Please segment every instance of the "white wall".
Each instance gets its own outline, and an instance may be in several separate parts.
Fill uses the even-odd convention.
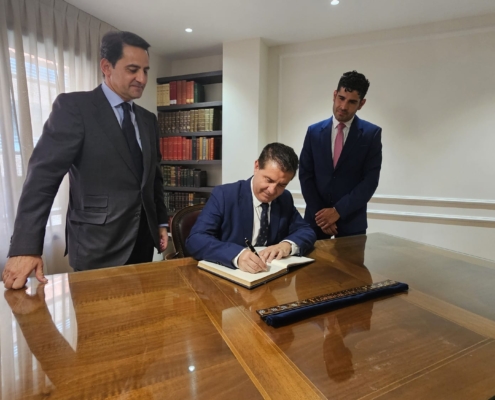
[[[171,67],[170,76],[176,75],[180,75],[191,74],[215,71],[222,70],[223,66],[223,59],[222,55],[214,55],[212,56],[203,57],[184,59],[176,60],[172,60]]]
[[[255,161],[266,142],[267,108],[266,104],[268,83],[268,48],[260,38],[224,43],[223,48],[223,155],[222,182],[226,183],[248,178],[253,173]]]
[[[381,179],[375,198],[369,205],[369,232],[379,231],[490,259],[495,258],[495,205],[495,164],[491,155],[495,146],[495,72],[495,14],[480,18],[472,18],[427,25],[271,48],[269,58],[268,128],[271,134],[276,134],[277,139],[300,151],[308,125],[331,116],[332,94],[342,73],[354,69],[364,73],[371,82],[367,104],[357,115],[383,127],[383,162]],[[304,206],[298,181],[294,180],[290,186],[300,206]]]

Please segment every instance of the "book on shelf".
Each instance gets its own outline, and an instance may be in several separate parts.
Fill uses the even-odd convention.
[[[198,262],[198,268],[206,271],[244,287],[250,289],[254,288],[288,273],[290,268],[303,265],[308,264],[315,260],[307,257],[290,256],[279,260],[274,260],[268,264],[268,270],[265,272],[260,272],[254,274],[237,269],[233,269],[210,261],[202,260]],[[257,247],[257,252],[261,251],[265,247]]]
[[[173,112],[159,112],[158,115],[159,130],[161,134],[168,134],[194,132],[205,132],[221,130],[221,109],[215,108],[208,108],[206,109],[177,111]]]
[[[206,187],[207,185],[207,171],[195,168],[187,168],[183,166],[171,165],[162,165],[161,168],[163,178],[163,182],[164,186],[169,187],[189,187],[193,188]]]
[[[160,138],[160,148],[162,156],[162,160],[166,161],[170,160],[174,161],[199,160],[221,160],[222,136],[217,136],[208,138],[203,136],[199,137],[169,136]]]
[[[193,103],[196,103],[205,102],[205,92],[204,87],[203,85],[196,82],[194,82],[193,97]]]
[[[170,86],[167,82],[167,84],[158,85],[157,88],[157,106],[169,106],[170,104]]]
[[[207,186],[207,171],[202,170],[198,169],[194,169],[193,172],[193,186],[196,187],[203,187]]]
[[[164,191],[164,202],[169,214],[172,214],[185,207],[194,205],[199,204],[205,204],[208,198],[205,193],[186,192],[182,192]]]
[[[177,81],[173,81],[171,82],[170,83],[170,91],[169,89],[170,97],[170,105],[176,105],[177,103]]]
[[[205,93],[204,86],[194,81],[179,80],[177,81],[172,81],[166,84],[157,85],[157,106],[181,105],[205,102]]]

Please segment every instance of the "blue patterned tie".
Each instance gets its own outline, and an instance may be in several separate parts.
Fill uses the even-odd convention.
[[[269,227],[268,218],[268,214],[269,204],[267,203],[263,203],[261,204],[262,210],[260,220],[260,228],[257,240],[255,246],[263,246],[266,244],[268,237],[268,231]]]

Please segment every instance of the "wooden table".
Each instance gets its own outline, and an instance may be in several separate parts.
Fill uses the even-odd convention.
[[[316,262],[251,291],[197,269],[193,258],[51,276],[48,284],[23,291],[6,291],[0,301],[2,370],[2,399],[109,399],[256,399],[260,398],[283,399],[488,399],[495,394],[495,263],[381,234],[318,242],[311,256]],[[277,329],[268,326],[255,314],[257,309],[376,282],[389,278],[410,284],[409,292],[348,307]]]

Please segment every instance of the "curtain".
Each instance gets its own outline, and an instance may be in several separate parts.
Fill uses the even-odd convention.
[[[55,97],[60,93],[93,89],[102,81],[99,66],[99,48],[101,37],[113,27],[83,12],[61,0],[0,0],[0,274],[5,265],[17,207],[26,173],[28,161],[39,138]],[[37,360],[33,357],[8,304],[2,292],[0,299],[0,399],[17,398],[16,393],[32,392],[34,397],[50,392],[51,384],[43,372]],[[68,202],[68,180],[64,179],[52,207],[46,230],[43,258],[47,275],[70,270],[67,259],[63,257],[65,246],[65,218]],[[57,300],[58,308],[49,309],[58,330],[72,347],[77,347],[77,326],[67,282],[67,275],[52,277],[44,295]],[[28,284],[28,293],[34,293],[37,282],[31,280]]]
[[[30,156],[41,134],[44,123],[48,117],[55,97],[61,93],[94,89],[102,81],[99,66],[99,46],[103,35],[113,27],[61,0],[0,0],[0,177],[1,181],[0,210],[0,273],[4,267],[13,230],[16,212]],[[65,246],[65,219],[68,202],[68,181],[67,176],[61,185],[52,207],[46,230],[43,256],[46,274],[70,271],[67,258],[63,257]]]

